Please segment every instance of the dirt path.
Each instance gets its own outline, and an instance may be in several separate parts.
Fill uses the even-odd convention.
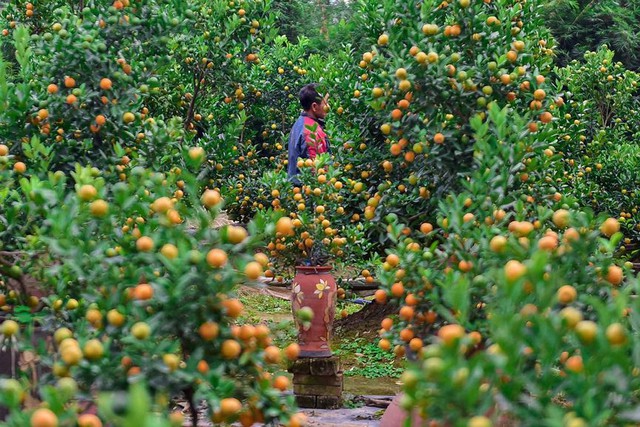
[[[384,410],[376,407],[366,407],[354,408],[350,409],[344,408],[336,410],[310,409],[303,410],[301,411],[308,417],[306,427],[378,427],[380,424],[380,419]],[[200,420],[197,427],[213,427],[214,424],[206,420]],[[191,422],[187,420],[182,427],[192,427]],[[234,423],[231,427],[241,427],[240,423]],[[264,424],[254,424],[257,427]]]
[[[349,409],[345,408],[334,410],[308,409],[303,411],[308,418],[308,426],[319,427],[347,427],[356,426],[361,427],[365,426],[372,427],[376,427],[380,425],[380,418],[384,410],[379,408],[365,406],[365,407]]]
[[[384,408],[369,406],[364,406],[356,408],[343,408],[334,410],[318,409],[304,409],[300,410],[307,416],[307,427],[376,427],[380,426],[380,420],[385,410]],[[393,396],[386,396],[372,395],[370,396],[362,396],[363,402],[375,402],[390,401]],[[198,423],[198,427],[213,427],[213,424],[206,418],[205,411],[202,407],[200,410],[201,417]],[[186,420],[182,427],[192,427],[189,417],[188,409],[183,410]],[[231,427],[241,427],[241,423],[234,423]],[[256,427],[264,425],[262,424],[255,424]]]

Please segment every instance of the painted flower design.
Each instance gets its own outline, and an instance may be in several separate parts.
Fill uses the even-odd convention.
[[[329,285],[326,281],[321,279],[320,283],[316,284],[316,289],[314,293],[314,294],[318,296],[319,299],[322,299],[325,293],[326,292],[330,290]]]
[[[294,283],[292,289],[292,296],[294,301],[292,302],[296,302],[301,305],[303,300],[304,294],[301,290],[301,287],[299,283]]]
[[[319,340],[323,343],[321,344],[320,345],[320,349],[324,349],[327,350],[330,348],[329,346],[327,337],[321,336],[320,335]]]

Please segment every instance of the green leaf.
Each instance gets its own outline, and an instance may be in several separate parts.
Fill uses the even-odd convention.
[[[129,401],[126,419],[124,420],[123,427],[137,427],[144,425],[150,409],[151,401],[144,383],[140,382],[132,384],[129,391]]]
[[[16,28],[14,32],[14,40],[16,51],[16,59],[21,67],[21,72],[23,79],[27,80],[26,79],[29,73],[29,63],[31,56],[31,49],[29,46],[29,31],[27,27],[21,25]]]
[[[30,307],[22,305],[15,307],[14,312],[14,317],[18,322],[23,324],[27,324],[31,323],[34,317],[31,311]]]

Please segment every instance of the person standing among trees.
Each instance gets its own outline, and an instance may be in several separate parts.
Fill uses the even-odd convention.
[[[301,184],[297,176],[300,172],[297,166],[298,158],[309,159],[314,160],[317,155],[327,152],[330,152],[329,141],[323,129],[324,125],[324,120],[329,109],[328,100],[329,95],[325,94],[323,98],[318,92],[316,88],[318,84],[307,84],[299,91],[299,98],[303,111],[292,127],[288,144],[288,177],[296,186]]]

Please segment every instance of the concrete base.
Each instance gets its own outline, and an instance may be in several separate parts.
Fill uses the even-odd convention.
[[[314,358],[301,358],[294,362],[289,370],[293,375],[293,384],[294,392],[298,405],[302,408],[336,409],[342,407],[343,376],[339,357],[333,356],[332,357]]]

